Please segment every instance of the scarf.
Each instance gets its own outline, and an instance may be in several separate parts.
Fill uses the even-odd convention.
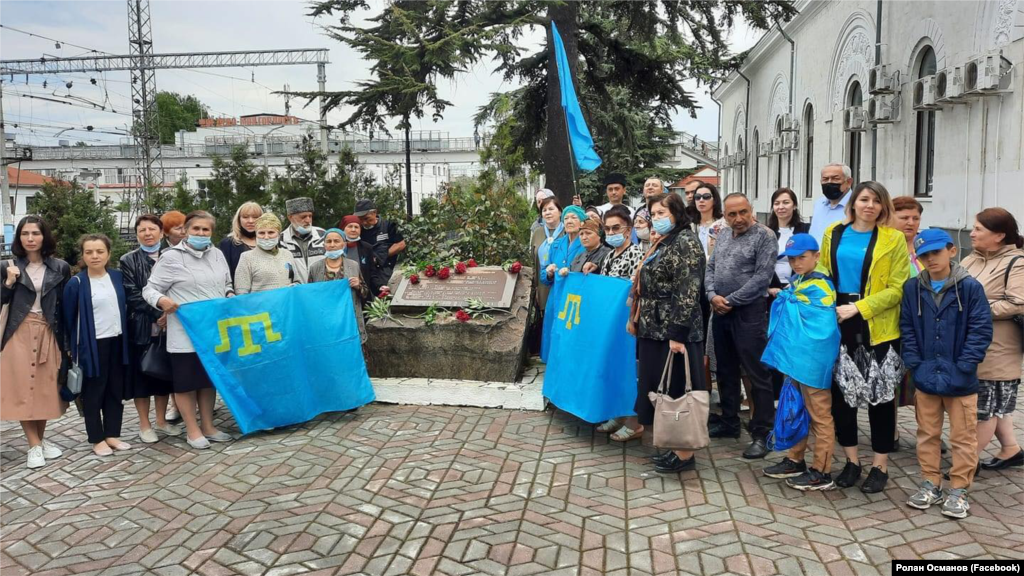
[[[564,226],[560,223],[553,232],[548,228],[546,224],[542,226],[545,233],[546,239],[537,249],[539,266],[541,270],[545,269],[550,262],[550,253],[551,247],[556,240],[561,236],[564,231]]]

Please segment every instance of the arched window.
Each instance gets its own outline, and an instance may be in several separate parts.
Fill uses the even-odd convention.
[[[783,170],[783,157],[787,155],[779,153],[776,157],[775,189],[781,188],[783,180],[782,176]],[[776,126],[775,133],[780,142],[783,137],[783,126],[782,119],[780,116],[776,122]]]
[[[862,136],[863,132],[859,131],[848,132],[847,151],[847,165],[851,167],[852,173],[853,183],[856,184],[860,182],[860,172],[862,149]],[[847,107],[859,107],[863,108],[863,95],[861,86],[859,81],[854,81],[849,88],[847,102]]]
[[[804,153],[805,157],[804,176],[804,196],[809,199],[813,197],[815,169],[813,158],[813,149],[814,113],[812,104],[807,104],[803,120],[804,128]]]
[[[753,165],[752,172],[752,181],[754,196],[755,199],[759,197],[759,172],[760,150],[760,141],[757,128],[755,128],[753,133],[752,148]]]
[[[934,170],[935,134],[936,113],[932,110],[916,112],[915,170],[914,196],[931,197],[933,190]],[[915,72],[915,79],[919,79],[936,73],[937,67],[935,52],[931,46],[926,46],[921,50]]]

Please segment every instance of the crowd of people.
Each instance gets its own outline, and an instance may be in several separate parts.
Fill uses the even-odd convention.
[[[695,180],[686,185],[683,195],[669,193],[661,180],[650,177],[643,185],[643,205],[635,209],[624,205],[626,178],[614,173],[605,180],[608,203],[584,211],[577,200],[564,208],[546,188],[536,192],[539,217],[530,240],[540,281],[534,302],[543,317],[549,290],[556,278],[574,271],[625,278],[633,283],[629,332],[637,337],[636,413],[602,423],[596,429],[619,443],[643,438],[655,420],[649,392],[658,389],[669,355],[683,353],[685,361],[671,363],[670,396],[681,397],[688,372],[692,390],[718,389],[719,410],[710,414],[707,423],[710,438],[740,438],[743,411],[749,411],[746,426],[752,440],[741,455],[747,459],[764,459],[772,450],[776,404],[786,380],[798,387],[815,438],[812,464],[806,464],[807,437],[792,447],[780,462],[764,467],[764,476],[783,479],[798,491],[859,487],[865,493],[879,493],[888,485],[888,455],[899,448],[898,408],[912,405],[918,423],[917,450],[923,479],[907,505],[923,509],[941,501],[943,514],[962,519],[969,508],[967,494],[976,472],[1024,465],[1024,452],[1014,437],[1012,419],[1024,361],[1024,239],[1014,215],[999,207],[987,208],[976,215],[970,235],[971,253],[959,261],[959,243],[942,229],[920,230],[923,205],[914,197],[891,198],[883,183],[868,181],[854,185],[850,168],[837,162],[821,170],[822,197],[814,201],[812,219],[804,222],[796,193],[786,187],[773,192],[766,225],[759,222],[748,198],[736,192],[722,197],[715,185]],[[651,455],[655,471],[672,473],[696,468],[694,452],[672,450]],[[813,355],[822,368],[815,373],[800,366],[783,373],[770,358],[781,345],[788,356]],[[871,452],[866,478],[859,454],[858,412],[866,409]],[[948,449],[940,434],[947,414],[950,422],[949,445],[952,456],[948,490],[941,491],[940,455]],[[809,327],[787,319],[809,307],[829,311]],[[835,479],[831,472],[836,439],[846,460]],[[823,337],[801,350],[801,331],[809,328]],[[995,457],[979,460],[995,434],[1001,448]]]
[[[214,426],[215,389],[175,311],[183,304],[277,289],[298,284],[339,280],[348,282],[361,340],[366,340],[361,307],[384,292],[398,255],[407,247],[396,225],[379,217],[372,201],[360,200],[354,213],[327,230],[313,225],[314,205],[310,198],[296,198],[286,201],[287,223],[254,202],[242,203],[233,216],[230,234],[213,247],[216,216],[204,211],[140,215],[133,224],[139,247],[123,255],[115,270],[111,262],[112,241],[104,234],[86,234],[78,240],[78,272],[72,276],[72,266],[55,256],[57,241],[48,223],[38,216],[26,216],[17,225],[11,248],[14,258],[1,264],[3,313],[0,372],[0,420],[20,421],[28,442],[27,467],[37,468],[62,455],[59,447],[45,439],[46,423],[63,415],[72,401],[77,402],[93,452],[100,457],[132,448],[121,439],[124,401],[133,401],[139,418],[139,439],[145,443],[157,443],[161,436],[185,435],[186,443],[197,450],[209,448],[211,442],[230,442],[233,436]],[[180,418],[185,429],[172,422]]]
[[[918,424],[917,447],[923,479],[908,504],[922,509],[941,501],[944,514],[962,519],[968,512],[967,492],[978,470],[1024,466],[1024,453],[1014,437],[1012,420],[1024,359],[1024,242],[1015,216],[997,206],[977,213],[970,236],[971,252],[961,260],[959,243],[941,229],[920,230],[923,205],[912,197],[891,198],[884,185],[870,181],[854,185],[848,166],[833,163],[821,169],[822,198],[813,201],[813,218],[804,222],[796,193],[785,187],[774,192],[766,225],[759,222],[749,198],[736,192],[723,196],[713,184],[693,180],[677,195],[656,177],[644,181],[641,206],[626,206],[627,179],[611,173],[604,182],[608,203],[598,206],[562,205],[551,190],[538,190],[530,244],[534,259],[536,318],[542,318],[552,284],[571,272],[618,277],[632,282],[628,331],[636,337],[637,378],[634,411],[596,426],[618,443],[644,439],[655,420],[649,393],[658,389],[668,364],[669,396],[717,388],[719,409],[706,422],[710,438],[740,438],[745,423],[751,439],[741,456],[761,460],[773,451],[776,403],[787,382],[799,388],[815,439],[812,464],[805,464],[806,438],[763,472],[801,491],[859,487],[866,493],[882,492],[888,481],[888,455],[900,447],[896,423],[899,407],[913,406]],[[122,440],[123,401],[132,400],[139,417],[139,439],[146,444],[181,433],[195,450],[233,439],[214,425],[215,389],[175,312],[182,304],[338,279],[348,282],[362,341],[366,341],[361,308],[384,291],[406,244],[396,223],[380,217],[372,201],[360,200],[351,214],[329,229],[314,226],[315,208],[310,198],[288,199],[285,222],[252,201],[240,205],[232,218],[230,234],[213,247],[216,216],[203,211],[140,215],[134,223],[138,246],[111,268],[111,240],[100,233],[80,238],[78,272],[55,256],[56,238],[39,216],[26,216],[17,226],[12,245],[13,259],[0,266],[3,305],[0,418],[20,421],[29,444],[27,467],[38,468],[62,452],[45,438],[46,425],[77,400],[94,453],[102,457],[131,447]],[[815,349],[799,349],[800,325],[786,320],[812,308],[829,312],[812,327],[823,338]],[[696,468],[693,451],[669,450],[651,455],[655,471],[670,473]],[[827,360],[826,371],[815,373],[771,360],[782,343],[799,343],[787,354]],[[941,490],[940,454],[948,447],[940,436],[946,413],[950,418],[949,450],[953,453],[947,492]],[[866,409],[871,452],[866,479],[859,454],[858,411]],[[836,439],[846,460],[834,480],[831,473]],[[995,457],[978,462],[995,435],[1001,448]],[[80,380],[80,393],[68,386]]]

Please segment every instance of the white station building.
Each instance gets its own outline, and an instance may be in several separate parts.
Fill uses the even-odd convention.
[[[851,165],[855,181],[877,180],[894,196],[913,195],[924,205],[923,225],[964,231],[971,228],[974,215],[985,207],[1002,206],[1024,221],[1024,0],[796,0],[799,15],[781,27],[774,27],[751,49],[744,62],[713,94],[721,104],[721,172],[724,192],[746,192],[760,213],[768,213],[771,193],[779,187],[791,187],[802,200],[801,213],[811,216],[813,199],[820,198],[819,169],[832,161]]]

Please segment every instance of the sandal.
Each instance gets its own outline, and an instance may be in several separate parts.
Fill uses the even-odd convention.
[[[645,428],[641,425],[638,430],[633,430],[626,426],[623,426],[609,437],[610,439],[617,442],[627,442],[631,440],[643,438],[642,437]]]
[[[113,451],[105,442],[101,442],[93,445],[93,451],[95,455],[103,457],[112,455]]]
[[[603,423],[596,428],[597,431],[606,434],[610,434],[618,430],[622,425],[618,420],[613,418]]]

